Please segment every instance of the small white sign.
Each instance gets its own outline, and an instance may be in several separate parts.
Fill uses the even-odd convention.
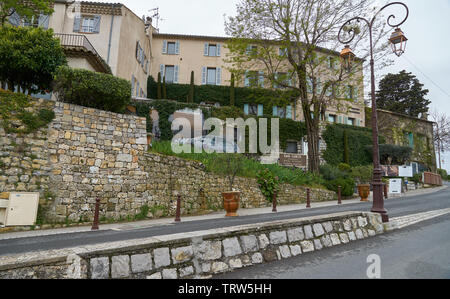
[[[389,193],[392,194],[401,194],[402,192],[402,180],[400,179],[391,179],[389,185]]]
[[[411,178],[413,177],[413,167],[411,166],[399,166],[399,175],[400,177]]]

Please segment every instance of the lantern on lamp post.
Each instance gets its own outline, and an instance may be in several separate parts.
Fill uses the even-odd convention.
[[[408,40],[400,28],[396,28],[394,32],[392,34],[389,40],[390,43],[392,47],[393,52],[399,57],[404,53],[406,49],[406,45]]]
[[[356,56],[351,49],[349,45],[346,45],[344,49],[342,50],[340,55],[341,59],[341,63],[343,68],[347,71],[349,72],[351,70],[353,62]]]
[[[394,2],[386,5],[377,12],[370,22],[362,17],[355,17],[344,23],[339,32],[338,39],[341,43],[346,45],[340,54],[343,68],[348,71],[351,69],[353,60],[355,59],[355,55],[350,48],[349,44],[353,41],[358,31],[354,29],[351,25],[353,21],[363,21],[369,26],[370,48],[371,84],[372,115],[373,149],[373,162],[374,166],[373,183],[373,205],[371,212],[381,214],[384,223],[389,222],[389,217],[387,211],[384,207],[382,172],[380,161],[379,146],[378,123],[377,105],[375,93],[375,75],[374,64],[373,41],[372,31],[375,20],[382,10],[393,5],[402,5],[406,10],[406,17],[398,24],[391,24],[390,20],[396,17],[393,14],[388,17],[387,24],[391,27],[396,29],[389,40],[392,46],[392,50],[397,56],[401,56],[405,52],[407,39],[399,27],[406,21],[409,15],[409,9],[404,3],[398,2]],[[344,40],[341,36],[342,32],[352,33],[351,37]]]

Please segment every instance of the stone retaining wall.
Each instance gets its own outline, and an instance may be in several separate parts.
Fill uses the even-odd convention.
[[[146,118],[119,114],[58,102],[35,100],[33,110],[44,108],[55,110],[55,119],[47,127],[29,135],[7,134],[0,125],[0,199],[9,199],[9,193],[19,191],[40,193],[40,203],[39,218],[45,218],[45,222],[54,222],[66,224],[89,222],[93,220],[96,198],[101,198],[100,217],[102,221],[132,220],[145,206],[150,210],[146,216],[152,217],[171,216],[175,215],[176,191],[182,196],[182,214],[189,215],[222,210],[221,192],[226,190],[225,178],[205,172],[203,164],[178,158],[147,153]],[[249,208],[270,205],[264,200],[255,179],[237,178],[235,187],[242,190],[242,207]],[[305,202],[306,197],[306,188],[284,184],[278,198],[280,204]],[[335,200],[336,195],[328,190],[313,189],[311,195],[313,201]]]
[[[146,239],[88,246],[78,249],[45,252],[0,258],[0,278],[34,278],[43,279],[54,278],[109,279],[136,278],[173,279],[208,278],[214,275],[262,263],[276,261],[374,236],[385,232],[389,228],[382,223],[380,214],[347,212],[337,214],[251,225],[155,237]]]

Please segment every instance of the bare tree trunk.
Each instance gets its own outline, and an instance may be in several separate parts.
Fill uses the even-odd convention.
[[[307,107],[303,107],[303,112],[305,116],[305,121],[307,129],[308,151],[308,168],[310,172],[314,173],[319,174],[320,170],[320,156],[319,139],[320,141],[319,132],[319,121],[311,118],[310,112],[308,104]]]
[[[438,149],[439,165],[439,169],[442,169],[442,164],[441,155],[441,151],[440,140],[438,140]]]

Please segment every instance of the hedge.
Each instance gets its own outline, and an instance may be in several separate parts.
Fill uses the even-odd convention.
[[[323,157],[327,163],[336,166],[344,162],[345,156],[344,132],[347,131],[348,138],[349,158],[349,163],[352,167],[357,166],[364,166],[372,163],[372,158],[370,154],[365,148],[372,145],[372,130],[364,127],[358,127],[347,125],[337,124],[328,125],[322,136],[327,144],[327,150],[323,153]],[[380,141],[384,141],[384,138],[380,137]]]
[[[299,96],[295,91],[277,90],[272,90],[261,88],[234,87],[234,104],[236,107],[243,108],[245,104],[264,104],[264,115],[272,115],[272,106],[279,106],[283,107],[292,104]],[[230,106],[230,92],[233,88],[229,86],[203,85],[194,85],[194,102],[199,104],[203,102],[218,103],[222,106]],[[187,103],[191,86],[190,84],[166,84],[167,98],[175,101]],[[157,87],[157,83],[151,75],[148,79],[148,88],[147,93],[149,98],[154,99],[158,99]]]
[[[111,75],[80,69],[73,69],[69,67],[60,67],[55,77],[54,90],[57,94],[60,101],[87,107],[118,113],[124,112],[131,99],[131,82]]]

